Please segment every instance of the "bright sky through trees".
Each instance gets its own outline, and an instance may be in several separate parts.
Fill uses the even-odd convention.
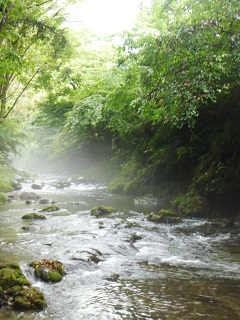
[[[88,28],[91,31],[100,35],[111,34],[125,30],[129,30],[133,26],[133,22],[136,16],[139,9],[140,0],[87,0],[82,3],[73,5],[70,10],[69,27],[75,30],[78,30],[84,27]]]

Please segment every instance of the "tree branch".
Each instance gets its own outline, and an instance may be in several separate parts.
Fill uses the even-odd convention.
[[[17,103],[19,99],[26,90],[31,82],[34,78],[39,72],[43,66],[44,65],[41,65],[32,76],[28,81],[19,94],[15,100],[13,104],[9,109],[5,115],[4,114],[3,118],[7,118],[9,114],[10,114]]]

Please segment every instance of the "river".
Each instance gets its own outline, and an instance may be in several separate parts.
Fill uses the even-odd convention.
[[[68,178],[43,175],[38,177],[36,182],[44,184],[42,190],[32,191],[30,182],[23,183],[23,190],[16,192],[16,196],[24,190],[37,192],[42,198],[48,198],[55,201],[60,210],[46,214],[47,220],[25,221],[21,219],[24,214],[47,206],[37,203],[28,205],[23,201],[17,199],[0,207],[0,261],[5,263],[12,262],[19,262],[24,273],[34,286],[44,292],[48,306],[39,313],[0,311],[0,319],[67,320],[104,320],[173,319],[196,320],[200,319],[223,320],[240,320],[240,227],[227,228],[221,225],[215,225],[206,220],[196,219],[185,219],[178,225],[157,224],[146,219],[146,214],[159,208],[136,205],[131,197],[110,194],[103,185],[87,183],[73,184],[63,189],[57,189],[49,184],[50,180]],[[64,264],[67,274],[60,283],[53,284],[42,283],[35,278],[29,263],[43,258],[58,259]],[[113,206],[118,211],[108,217],[96,218],[90,214],[90,208],[100,206]],[[97,257],[97,263],[90,257]]]

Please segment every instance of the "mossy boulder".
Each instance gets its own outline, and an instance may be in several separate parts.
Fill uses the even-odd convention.
[[[178,223],[182,221],[183,220],[179,217],[173,212],[172,212],[169,210],[162,209],[157,213],[153,213],[155,212],[150,213],[147,217],[148,220],[151,221],[159,223],[173,224]]]
[[[51,212],[58,211],[61,209],[59,207],[52,205],[54,206],[49,206],[44,208],[39,211],[43,212]]]
[[[6,203],[7,199],[7,198],[4,194],[0,194],[0,204],[2,204]]]
[[[42,215],[43,214],[38,214],[34,212],[33,213],[29,213],[24,215],[23,217],[22,215],[22,219],[26,220],[31,219],[37,219],[42,220],[46,219],[46,216]]]
[[[46,305],[45,299],[43,293],[39,292],[37,289],[33,288],[22,272],[18,264],[0,264],[0,307],[2,308],[25,311],[26,310],[42,310]]]
[[[91,209],[91,215],[92,215],[96,217],[107,215],[117,212],[117,210],[116,210],[110,206],[97,206],[99,207],[95,207]]]
[[[31,262],[30,266],[34,268],[34,272],[36,277],[41,279],[42,281],[47,282],[53,283],[61,281],[64,275],[66,275],[66,271],[64,269],[63,265],[60,261],[56,260],[42,259],[42,260]]]

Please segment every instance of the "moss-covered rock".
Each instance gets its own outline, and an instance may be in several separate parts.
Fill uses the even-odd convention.
[[[30,266],[34,268],[34,270],[35,276],[45,282],[49,282],[53,283],[61,281],[64,275],[66,275],[66,271],[64,269],[63,265],[60,261],[56,260],[42,259],[42,260],[31,262]]]
[[[39,211],[43,212],[49,212],[58,211],[61,209],[59,207],[52,205],[54,206],[49,206],[44,208]]]
[[[91,209],[91,215],[94,215],[96,217],[107,215],[118,211],[116,210],[110,206],[97,206],[99,207],[95,207]]]
[[[172,224],[178,223],[182,221],[183,220],[179,217],[173,212],[172,212],[169,210],[162,209],[157,213],[153,213],[155,212],[150,213],[147,217],[148,220],[151,221],[159,223],[163,223]]]
[[[2,204],[6,203],[7,199],[7,198],[4,194],[0,194],[0,204]]]
[[[38,214],[34,212],[33,213],[29,213],[24,215],[23,217],[22,215],[22,219],[26,220],[29,219],[37,219],[41,220],[46,219],[46,216],[42,215],[43,214]]]
[[[31,286],[30,282],[26,278],[22,272],[18,264],[0,264],[0,307],[9,309],[20,310],[39,310],[43,309],[46,305],[45,299],[43,294]]]

